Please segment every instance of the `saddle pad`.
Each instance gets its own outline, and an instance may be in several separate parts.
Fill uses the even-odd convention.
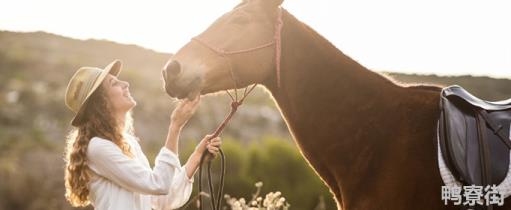
[[[438,158],[438,162],[440,174],[445,186],[452,187],[462,187],[462,184],[458,181],[456,179],[452,173],[446,165],[440,147],[438,134],[437,136],[437,142]],[[510,152],[510,165],[508,169],[507,173],[503,181],[497,186],[497,190],[502,194],[503,198],[507,198],[511,193],[511,150]],[[510,133],[511,135],[511,130]]]

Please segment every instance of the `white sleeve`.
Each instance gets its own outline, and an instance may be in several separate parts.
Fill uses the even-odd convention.
[[[167,195],[151,196],[152,208],[156,210],[167,210],[176,209],[186,204],[190,197],[193,189],[193,185],[194,177],[189,178],[186,173],[185,167],[179,167],[175,172],[169,192]]]
[[[109,140],[105,140],[100,138],[94,137],[89,144],[87,154],[89,168],[98,174],[131,191],[151,195],[164,195],[168,193],[171,187],[171,181],[175,178],[177,169],[180,168],[178,156],[166,148],[161,149],[155,160],[155,165],[152,170],[146,167],[136,159],[132,159],[124,154],[118,146]]]

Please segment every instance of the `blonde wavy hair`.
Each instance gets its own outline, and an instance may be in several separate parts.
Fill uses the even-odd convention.
[[[134,136],[133,121],[130,111],[127,115],[124,128],[121,128],[116,121],[104,90],[101,85],[90,97],[84,105],[84,109],[82,113],[79,117],[80,121],[79,125],[70,131],[66,139],[66,145],[64,157],[66,162],[65,173],[65,187],[66,191],[65,196],[73,207],[83,207],[90,204],[88,183],[90,179],[90,170],[87,164],[87,160],[86,156],[89,141],[94,137],[99,137],[110,140],[120,147],[124,154],[133,158],[130,146],[123,138],[123,133],[125,132]]]

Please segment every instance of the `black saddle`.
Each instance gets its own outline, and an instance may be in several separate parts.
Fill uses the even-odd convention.
[[[511,99],[505,101],[493,102],[482,100],[474,96],[459,86],[450,86],[442,89],[440,102],[441,114],[439,121],[438,133],[441,151],[446,164],[458,181],[465,185],[473,185],[483,186],[500,184],[506,177],[509,165],[511,144],[510,137],[511,111]]]

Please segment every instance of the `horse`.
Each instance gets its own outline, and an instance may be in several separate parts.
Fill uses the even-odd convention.
[[[436,127],[440,112],[439,105],[441,87],[430,85],[420,85],[408,86],[396,83],[389,78],[368,69],[344,54],[326,39],[281,7],[283,0],[245,0],[220,17],[203,32],[179,49],[163,67],[167,93],[172,97],[183,98],[218,92],[224,90],[245,87],[254,84],[261,84],[270,92],[282,115],[298,148],[309,164],[329,188],[339,209],[459,209],[459,206],[445,205],[441,198],[442,180],[438,169]]]

